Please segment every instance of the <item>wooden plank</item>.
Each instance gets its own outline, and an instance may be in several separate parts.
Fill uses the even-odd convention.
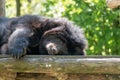
[[[30,56],[26,56],[23,58],[19,60],[14,59],[10,57],[1,57],[0,60],[0,72],[8,71],[13,72],[20,72],[37,73],[54,73],[58,72],[63,73],[94,73],[98,74],[96,73],[103,74],[120,74],[120,58],[116,56],[117,57],[94,57],[90,56],[92,57],[74,56],[51,56],[35,55],[31,56],[30,54]]]
[[[11,72],[3,71],[5,72],[0,72],[0,80],[15,80],[16,76],[16,73],[12,72]]]
[[[73,73],[64,74],[58,73],[59,74],[55,73],[54,74],[42,73],[38,74],[40,73],[20,73],[18,74],[17,75],[17,76],[15,80],[40,80],[38,79],[45,80],[120,80],[120,74],[87,74]]]

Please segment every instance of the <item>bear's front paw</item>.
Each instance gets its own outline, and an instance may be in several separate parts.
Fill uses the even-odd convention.
[[[13,57],[17,59],[19,59],[25,55],[26,53],[26,49],[20,48],[9,48],[9,54]]]

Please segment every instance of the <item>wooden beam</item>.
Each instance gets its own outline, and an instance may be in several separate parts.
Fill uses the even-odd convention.
[[[0,72],[8,71],[9,72],[21,72],[38,73],[52,73],[56,72],[69,73],[87,73],[110,74],[120,74],[120,58],[118,57],[93,57],[85,56],[87,57],[79,56],[51,56],[35,55],[28,55],[30,56],[25,56],[25,57],[19,60],[18,60],[8,57],[1,56],[0,59]]]

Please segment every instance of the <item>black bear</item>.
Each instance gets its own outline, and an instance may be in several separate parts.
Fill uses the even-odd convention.
[[[34,15],[27,15],[23,16],[14,18],[0,18],[0,43],[1,53],[8,53],[14,57],[17,58],[19,58],[26,54],[33,53],[34,55],[34,51],[32,50],[38,50],[39,48],[39,54],[63,54],[72,55],[76,54],[83,55],[85,54],[84,51],[87,45],[87,41],[84,35],[84,33],[82,29],[76,26],[71,22],[64,18],[58,19],[60,18],[50,18]],[[35,53],[38,53],[38,51],[35,51]],[[64,51],[63,49],[64,47]],[[61,43],[58,43],[59,42]]]

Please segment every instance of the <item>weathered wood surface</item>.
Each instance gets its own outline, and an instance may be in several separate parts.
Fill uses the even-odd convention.
[[[40,55],[32,56],[28,55],[30,56],[25,56],[25,57],[19,60],[14,59],[10,57],[0,56],[0,72],[5,72],[3,71],[12,72],[19,72],[36,73],[63,73],[61,72],[66,73],[90,73],[95,74],[93,73],[98,74],[96,73],[101,74],[120,74],[120,60],[119,56],[117,57],[90,57],[74,56],[44,56]]]
[[[113,75],[109,74],[83,74],[75,73],[61,74],[56,75],[54,74],[55,75],[51,74],[47,74],[41,73],[43,74],[39,74],[33,73],[35,74],[25,73],[20,73],[22,74],[18,74],[15,80],[120,80],[120,75],[116,74],[111,74]]]

